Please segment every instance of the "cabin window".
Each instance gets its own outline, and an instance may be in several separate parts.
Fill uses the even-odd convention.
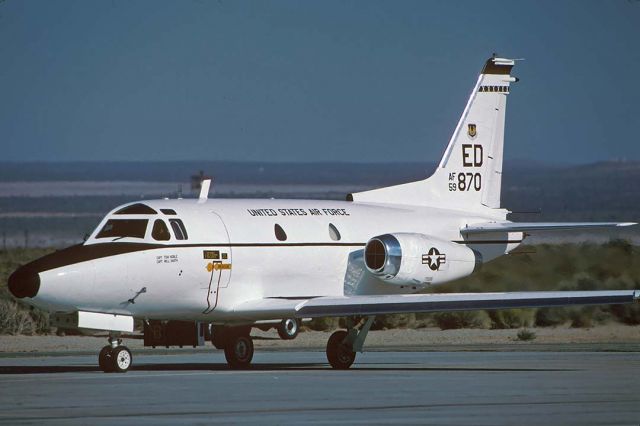
[[[148,219],[109,219],[107,222],[96,236],[97,239],[102,238],[112,238],[117,237],[121,238],[125,237],[144,238],[148,223]]]
[[[329,232],[330,238],[334,241],[338,241],[341,239],[341,235],[336,226],[331,223],[329,225]]]
[[[177,214],[175,210],[171,209],[160,209],[160,211],[166,215],[175,215]]]
[[[279,224],[275,224],[274,229],[275,235],[278,241],[285,241],[287,240],[287,236],[284,230]]]
[[[154,223],[152,231],[152,237],[156,240],[161,241],[165,241],[169,240],[171,236],[167,227],[164,221],[158,218]]]
[[[183,223],[180,219],[169,219],[170,224],[175,236],[177,240],[184,240],[188,239],[188,237],[186,229]]]
[[[155,210],[148,206],[144,204],[140,203],[135,203],[137,204],[130,205],[123,208],[113,214],[119,215],[128,214],[158,214]]]

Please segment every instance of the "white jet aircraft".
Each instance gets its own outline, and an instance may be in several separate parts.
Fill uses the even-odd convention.
[[[428,312],[599,304],[622,304],[637,301],[640,291],[594,291],[428,294],[433,287],[470,275],[484,264],[515,249],[530,232],[627,226],[634,223],[511,223],[500,203],[506,99],[516,78],[510,75],[515,61],[494,56],[486,61],[435,173],[426,180],[350,194],[345,201],[208,199],[209,181],[205,181],[199,199],[168,199],[130,203],[112,210],[84,243],[52,253],[17,269],[9,279],[9,289],[16,298],[53,313],[52,322],[60,327],[109,331],[109,344],[100,351],[99,364],[104,372],[126,372],[132,364],[131,352],[122,344],[122,334],[134,332],[134,319],[143,320],[145,346],[202,345],[206,335],[218,349],[223,349],[231,368],[249,367],[254,353],[250,332],[253,327],[267,328],[276,325],[282,338],[295,338],[301,319],[324,317],[346,317],[347,329],[332,333],[325,352],[333,368],[349,368],[362,347],[375,315],[408,312]]]

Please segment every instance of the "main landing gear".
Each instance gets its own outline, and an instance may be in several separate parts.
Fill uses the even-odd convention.
[[[369,330],[375,318],[373,315],[363,320],[356,321],[355,319],[347,318],[347,331],[343,330],[338,330],[331,335],[328,341],[326,349],[326,356],[331,366],[335,369],[348,369],[354,363],[356,356],[356,352],[362,352],[363,345]]]
[[[375,316],[357,319],[353,318],[347,318],[347,330],[340,330],[333,333],[329,339],[326,349],[326,356],[331,366],[336,369],[348,369],[356,359],[356,352],[361,352],[367,335],[373,323]],[[251,326],[236,327],[220,326],[213,326],[212,331],[212,343],[218,349],[223,349],[228,365],[234,369],[245,369],[250,367],[254,352],[253,340],[250,336]],[[287,335],[285,330],[289,330],[288,335],[294,335],[290,339],[297,335],[299,323],[293,319],[293,324],[284,319],[278,328],[279,335],[283,338],[282,334]]]
[[[218,349],[224,350],[226,360],[229,366],[234,369],[245,369],[250,367],[254,352],[254,348],[253,341],[250,335],[252,326],[213,326],[211,340],[214,346]],[[281,339],[286,340],[291,340],[296,338],[300,329],[300,320],[291,318],[293,319],[284,319],[275,327]]]
[[[249,367],[253,357],[254,349],[253,341],[249,335],[239,334],[232,334],[228,339],[227,343],[224,349],[225,357],[229,366],[234,369],[245,369]]]
[[[287,319],[283,319],[280,323],[276,328],[279,336],[282,340],[292,340],[296,338],[299,332],[300,327],[300,323],[298,319],[291,318]]]
[[[218,349],[224,349],[225,357],[229,366],[234,369],[245,369],[249,367],[253,358],[254,350],[253,340],[250,336],[251,327],[234,327],[214,326],[212,330],[212,343]]]
[[[116,372],[119,373],[126,373],[132,364],[132,356],[130,351],[127,347],[122,345],[122,340],[115,335],[110,335],[109,339],[109,343],[107,346],[103,347],[98,356],[99,366],[102,371],[106,373]]]

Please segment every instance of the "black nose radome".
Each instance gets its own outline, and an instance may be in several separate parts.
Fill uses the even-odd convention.
[[[37,271],[27,266],[24,266],[19,268],[9,277],[8,284],[9,289],[15,298],[21,298],[28,297],[33,298],[38,292],[40,285],[40,278]]]

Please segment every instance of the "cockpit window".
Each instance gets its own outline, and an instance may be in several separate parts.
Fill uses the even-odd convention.
[[[137,204],[130,205],[123,208],[114,213],[119,215],[122,214],[158,214],[155,210],[144,204],[140,203],[135,203]]]
[[[160,219],[156,219],[152,231],[152,237],[156,240],[162,241],[166,241],[170,239],[170,234],[168,229],[164,221]]]
[[[144,238],[145,236],[148,220],[146,219],[109,219],[107,222],[96,236],[97,239],[102,238],[125,237]]]
[[[173,230],[175,236],[177,240],[186,240],[188,237],[186,229],[181,219],[169,219],[169,221]]]
[[[162,213],[164,213],[166,215],[175,215],[177,214],[175,210],[171,209],[160,209]]]

